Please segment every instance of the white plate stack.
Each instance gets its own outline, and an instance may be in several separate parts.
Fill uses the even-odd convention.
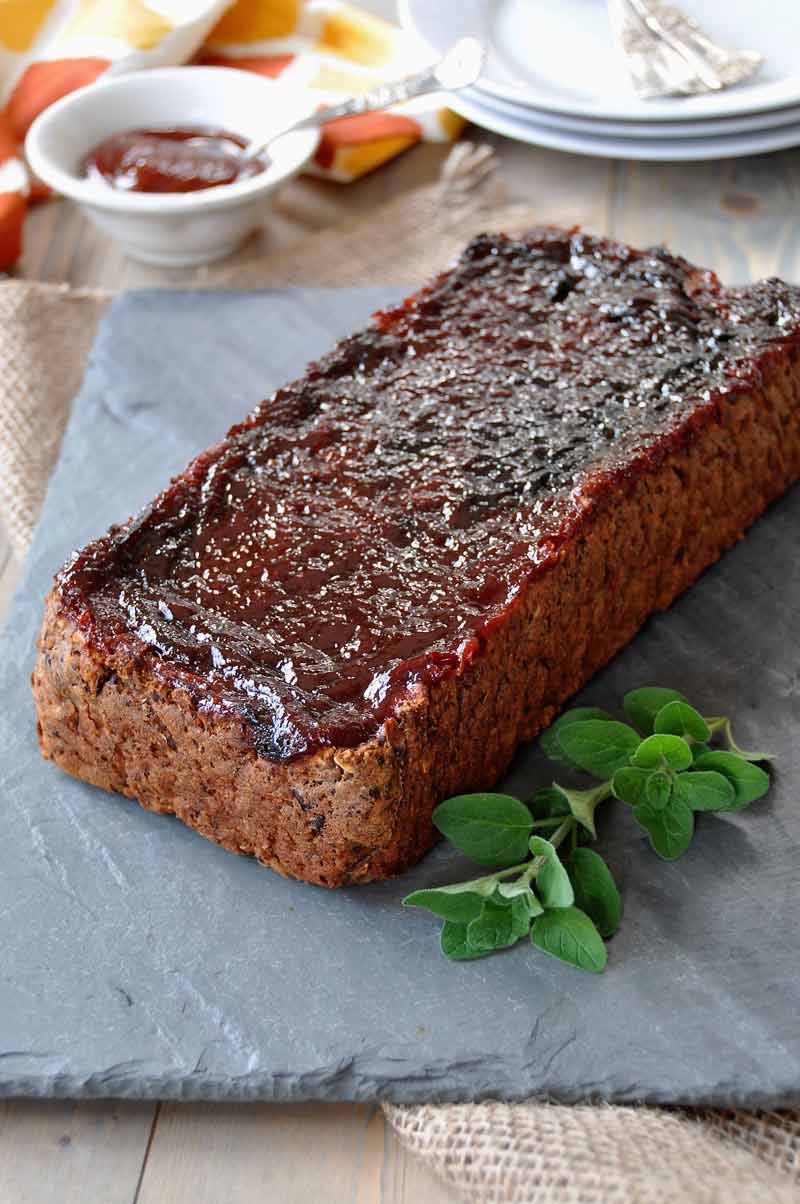
[[[605,0],[400,0],[401,20],[443,54],[459,36],[479,37],[488,49],[487,67],[477,84],[451,97],[450,106],[475,124],[525,142],[579,153],[638,160],[708,160],[748,155],[800,145],[800,0],[681,0],[680,6],[715,42],[729,48],[758,50],[765,59],[757,74],[738,86],[700,96],[639,100],[629,80],[623,55],[613,42]]]

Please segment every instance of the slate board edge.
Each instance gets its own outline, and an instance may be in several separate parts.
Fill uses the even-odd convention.
[[[295,1073],[281,1070],[268,1073],[261,1071],[232,1076],[216,1075],[202,1069],[168,1071],[162,1074],[149,1074],[134,1061],[113,1065],[84,1077],[58,1072],[59,1055],[51,1055],[52,1069],[35,1074],[16,1074],[12,1068],[14,1058],[29,1055],[9,1053],[0,1058],[0,1097],[101,1098],[298,1101],[305,1100],[386,1100],[399,1103],[443,1102],[500,1098],[511,1101],[533,1097],[553,1099],[564,1103],[611,1098],[616,1102],[733,1107],[742,1105],[741,1087],[723,1080],[704,1085],[701,1101],[691,1089],[685,1094],[672,1088],[643,1094],[634,1090],[624,1078],[625,1069],[610,1068],[601,1092],[543,1092],[550,1060],[545,1053],[540,1069],[504,1059],[480,1059],[481,1070],[476,1077],[474,1063],[429,1060],[420,1068],[420,1061],[396,1059],[396,1074],[375,1075],[375,1060],[381,1060],[381,1048],[374,1046],[363,1053],[335,1064]],[[786,1107],[800,1102],[800,1088],[790,1059],[787,1063],[786,1079],[773,1079],[770,1093],[748,1086],[746,1107]],[[31,568],[30,561],[19,591],[23,592]],[[439,1078],[448,1080],[448,1088],[435,1086]],[[406,1066],[418,1068],[408,1076],[403,1073]]]
[[[451,1086],[438,1092],[432,1085],[439,1076],[431,1066],[429,1074],[403,1078],[402,1083],[361,1075],[356,1062],[339,1067],[326,1068],[314,1073],[241,1076],[237,1078],[210,1075],[144,1076],[130,1080],[131,1067],[119,1072],[114,1067],[83,1080],[70,1075],[29,1075],[0,1079],[0,1099],[28,1098],[78,1100],[141,1100],[166,1101],[299,1103],[304,1102],[388,1103],[400,1105],[495,1102],[517,1103],[531,1099],[565,1105],[610,1103],[614,1105],[632,1105],[728,1109],[743,1109],[740,1091],[722,1082],[709,1092],[704,1092],[701,1104],[693,1093],[640,1094],[623,1085],[597,1093],[545,1091],[535,1078],[523,1088],[504,1077],[509,1073],[501,1067],[493,1068],[491,1086],[475,1090],[469,1073],[462,1079],[452,1066],[443,1067],[440,1074],[449,1078]],[[800,1107],[800,1085],[792,1078],[776,1094],[750,1090],[746,1110],[784,1110]]]

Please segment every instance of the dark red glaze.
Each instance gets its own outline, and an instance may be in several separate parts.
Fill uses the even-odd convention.
[[[183,193],[208,189],[260,174],[268,164],[265,158],[248,158],[242,155],[248,140],[224,130],[197,125],[181,127],[169,126],[131,130],[109,136],[92,150],[83,162],[83,174],[106,183],[119,190],[153,193]]]
[[[117,655],[139,657],[166,683],[183,685],[208,708],[233,708],[251,723],[254,745],[265,758],[289,759],[325,746],[352,746],[373,734],[419,684],[464,671],[537,575],[547,570],[590,513],[710,420],[720,399],[756,382],[771,351],[799,338],[800,290],[775,281],[723,292],[714,278],[659,249],[641,252],[578,234],[539,230],[521,241],[483,235],[469,246],[453,270],[340,345],[196,461],[149,509],[79,554],[60,576],[65,608],[112,667]]]

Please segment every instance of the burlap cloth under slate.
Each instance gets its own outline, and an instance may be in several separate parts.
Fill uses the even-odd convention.
[[[653,1109],[592,1105],[568,1107],[533,1101],[516,1105],[500,1104],[385,1107],[386,1116],[402,1141],[470,1201],[561,1204],[787,1204],[800,1200],[800,1115]],[[300,246],[284,253],[187,275],[184,287],[256,287],[287,283],[343,285],[382,282],[417,282],[448,262],[463,241],[484,228],[519,230],[537,219],[526,207],[505,203],[494,179],[489,154],[462,145],[455,149],[438,183],[395,198],[370,215],[306,237]],[[29,541],[96,326],[110,294],[8,280],[0,285],[0,517],[17,552],[23,552]]]

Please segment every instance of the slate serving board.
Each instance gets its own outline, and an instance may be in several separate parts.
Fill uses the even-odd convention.
[[[71,550],[147,501],[190,456],[221,435],[230,423],[398,290],[374,289],[250,294],[132,293],[115,302],[102,324],[2,645],[0,668],[0,796],[4,802],[0,861],[0,1093],[7,1095],[426,1101],[527,1095],[776,1107],[800,1101],[800,986],[797,914],[800,831],[800,563],[797,556],[800,490],[785,498],[667,614],[650,622],[631,647],[590,684],[581,701],[613,705],[633,685],[654,682],[679,686],[708,713],[734,713],[741,743],[767,744],[777,757],[772,795],[738,816],[701,817],[692,850],[676,864],[655,860],[622,807],[609,805],[600,826],[601,843],[622,885],[625,916],[603,977],[581,974],[523,945],[478,963],[448,964],[438,954],[435,920],[399,906],[406,891],[463,876],[468,863],[440,847],[402,880],[333,893],[292,882],[216,847],[176,822],[68,778],[39,760],[28,680],[43,597],[52,574]],[[522,751],[505,784],[511,791],[548,781],[551,770],[535,748]]]

